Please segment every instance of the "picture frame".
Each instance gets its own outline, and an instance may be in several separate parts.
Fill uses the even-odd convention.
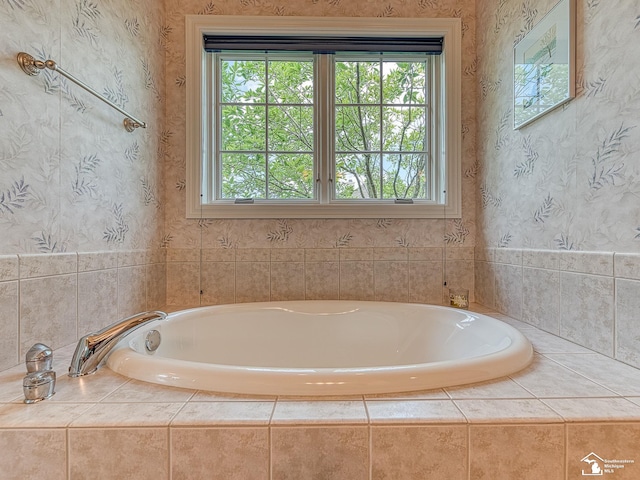
[[[576,0],[561,0],[514,46],[513,95],[514,129],[519,129],[558,107],[566,103],[575,97],[575,18]]]

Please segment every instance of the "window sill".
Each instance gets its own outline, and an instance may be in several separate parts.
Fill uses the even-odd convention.
[[[425,218],[459,218],[461,214],[459,207],[440,205],[429,203],[399,204],[390,204],[379,203],[367,205],[351,205],[339,204],[323,205],[317,204],[311,205],[289,204],[279,205],[259,204],[206,204],[201,206],[193,205],[187,212],[187,218],[247,219],[252,218],[262,219],[285,218]]]

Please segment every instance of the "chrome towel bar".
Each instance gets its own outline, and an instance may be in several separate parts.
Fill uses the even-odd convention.
[[[58,73],[71,81],[107,104],[125,116],[123,123],[124,127],[129,132],[133,132],[137,127],[146,128],[146,123],[138,119],[119,107],[96,91],[57,65],[55,61],[51,60],[42,61],[36,59],[32,56],[24,52],[20,52],[17,56],[18,63],[24,72],[31,76],[39,75],[40,71],[46,68],[54,71]]]

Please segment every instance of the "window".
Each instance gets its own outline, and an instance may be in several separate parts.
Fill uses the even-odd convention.
[[[300,217],[341,218],[364,217],[436,218],[460,216],[460,28],[458,19],[340,19],[332,18],[187,16],[187,216],[219,218],[267,218]],[[442,56],[403,49],[414,38],[442,41]],[[304,44],[273,48],[281,39]],[[356,43],[373,42],[376,46],[367,51]],[[243,44],[231,46],[227,39]]]

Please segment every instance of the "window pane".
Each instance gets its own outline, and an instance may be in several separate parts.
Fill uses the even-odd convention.
[[[426,197],[426,155],[422,154],[383,155],[383,198],[391,199],[400,198],[422,199]]]
[[[313,152],[314,145],[313,118],[313,107],[291,106],[270,106],[269,111],[269,151],[308,152]]]
[[[381,189],[380,186],[380,156],[377,154],[336,154],[336,177],[335,182],[336,194],[336,198],[341,199],[357,199],[380,198]]]
[[[426,71],[426,62],[391,62],[387,61],[383,63],[383,103],[388,104],[425,104]]]
[[[313,186],[314,180],[313,155],[309,154],[280,154],[278,155],[269,155],[269,199],[290,199],[294,198],[305,199],[310,199],[314,198]]]
[[[223,103],[265,103],[265,80],[266,76],[265,61],[221,60],[221,98]]]
[[[426,130],[425,126],[426,120],[426,107],[383,107],[383,149],[386,151],[424,151],[426,143]]]
[[[335,130],[336,128],[336,150],[340,152],[380,150],[380,111],[379,107],[357,107],[336,107]]]
[[[265,120],[266,110],[264,106],[250,106],[233,105],[221,107],[221,150],[226,151],[240,151],[265,150],[266,146],[266,124]]]
[[[266,160],[264,154],[221,154],[222,180],[222,199],[247,198],[266,198]]]
[[[336,93],[335,98],[336,104],[375,104],[380,102],[380,62],[339,61],[335,63],[335,89]]]
[[[292,104],[312,104],[314,97],[313,86],[314,70],[312,61],[269,61],[269,103]]]

